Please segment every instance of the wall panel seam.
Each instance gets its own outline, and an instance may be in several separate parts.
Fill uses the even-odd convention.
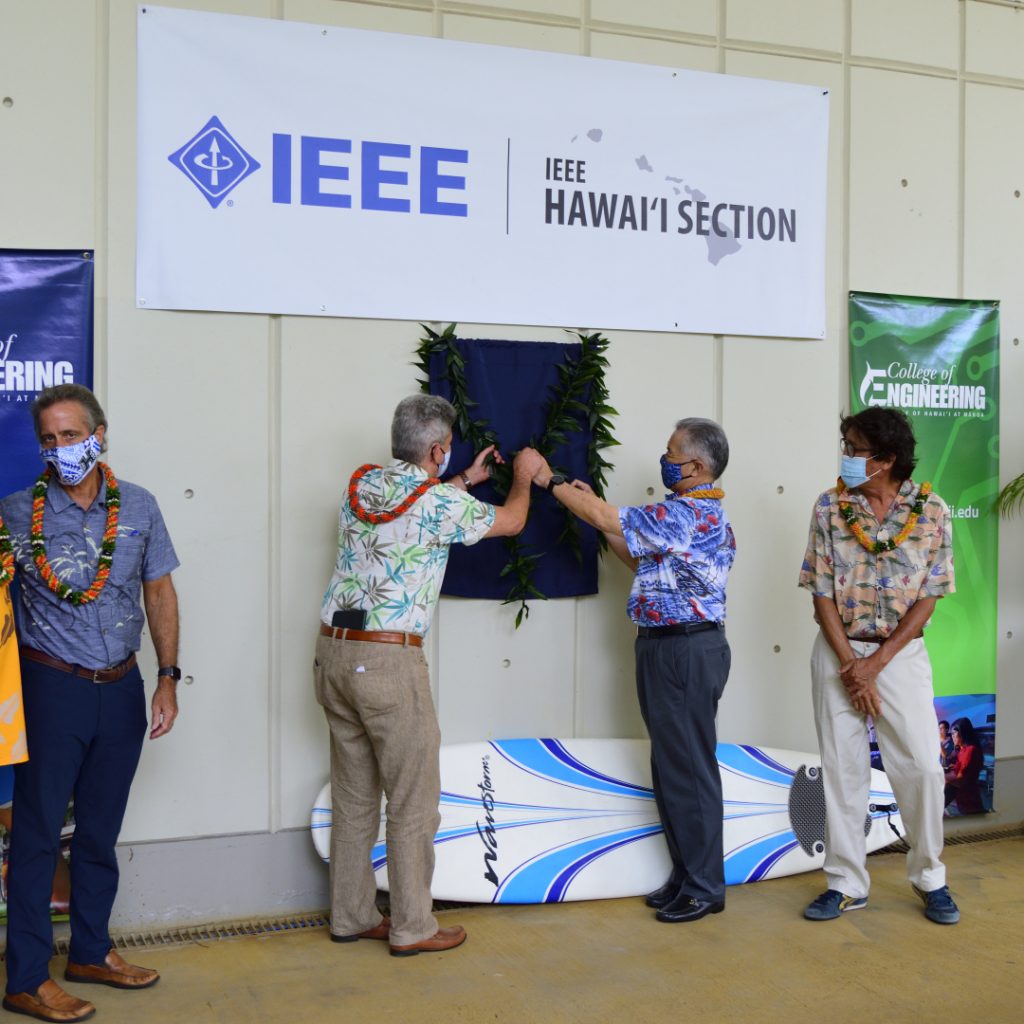
[[[722,45],[727,49],[733,51],[769,54],[777,56],[786,56],[835,63],[841,62],[843,58],[842,52],[828,49],[771,43],[759,43],[755,41],[726,37],[721,40]]]
[[[269,672],[267,741],[268,745],[268,819],[270,831],[275,832],[280,828],[282,817],[282,732],[281,719],[282,697],[282,641],[283,620],[281,595],[283,542],[282,527],[282,399],[283,377],[282,339],[283,329],[281,315],[272,315],[267,318],[268,346],[268,425],[268,536],[270,555],[267,568],[268,598],[268,622],[267,655]]]
[[[109,0],[95,0],[96,34],[94,96],[94,218],[94,236],[92,240],[94,268],[93,325],[94,389],[108,402],[108,324],[110,209],[109,199],[110,133],[109,129],[110,85],[110,64],[111,58]]]
[[[966,275],[965,260],[966,227],[965,223],[966,203],[966,85],[963,74],[966,64],[966,7],[961,3],[958,15],[959,38],[958,43],[958,84],[957,88],[958,116],[958,165],[957,198],[957,245],[958,249],[957,272],[957,294],[964,298],[965,279]]]
[[[447,2],[439,2],[439,9],[443,13],[501,21],[510,21],[558,27],[579,28],[582,21],[579,16],[548,14],[511,8],[486,7],[470,4],[463,4]]]
[[[660,42],[678,43],[709,48],[718,46],[718,40],[715,36],[642,26],[593,19],[588,23],[592,33],[611,34]]]

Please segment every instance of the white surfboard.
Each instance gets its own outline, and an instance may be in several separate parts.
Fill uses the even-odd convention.
[[[441,823],[435,841],[436,864],[432,889],[433,898],[466,902],[535,903],[637,896],[659,887],[669,875],[671,865],[651,786],[649,742],[636,740],[525,738],[453,745],[441,747]],[[718,744],[717,754],[723,780],[725,873],[729,885],[820,869],[824,861],[824,795],[817,755],[745,745]],[[873,769],[869,802],[864,808],[867,851],[879,849],[897,838],[889,824],[903,833],[892,790],[882,772]],[[310,819],[316,852],[326,861],[330,853],[331,797],[329,784],[319,794]],[[380,835],[371,855],[379,887],[388,889],[383,810]]]

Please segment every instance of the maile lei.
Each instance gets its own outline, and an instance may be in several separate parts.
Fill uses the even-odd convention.
[[[109,577],[115,548],[120,508],[120,492],[117,480],[109,466],[101,462],[97,466],[104,476],[106,487],[106,524],[101,545],[96,575],[91,585],[85,591],[75,590],[58,578],[47,558],[43,528],[43,521],[47,486],[51,473],[50,467],[45,468],[33,487],[33,498],[30,534],[32,558],[42,578],[52,592],[59,598],[77,606],[93,602],[102,591]]]
[[[895,537],[882,540],[871,539],[860,524],[851,503],[847,500],[840,499],[838,505],[840,514],[859,543],[869,552],[877,554],[896,549],[908,538],[920,519],[926,501],[932,490],[930,482],[923,482],[920,487],[912,508],[903,527]],[[841,480],[837,481],[837,493],[842,493],[844,486]]]
[[[610,417],[618,414],[608,403],[609,394],[604,379],[608,339],[597,333],[590,334],[576,333],[581,347],[566,346],[565,361],[558,366],[559,381],[550,396],[543,434],[526,442],[550,461],[555,451],[567,443],[568,435],[589,427],[590,437],[586,467],[596,494],[603,499],[605,492],[605,471],[613,466],[601,456],[601,450],[619,444],[612,434]],[[450,384],[450,400],[456,411],[456,430],[476,453],[500,440],[485,420],[473,411],[479,404],[470,397],[463,356],[458,351],[454,322],[440,334],[422,324],[426,336],[419,343],[417,365],[424,375],[419,382],[423,391],[429,393],[431,356],[440,355],[445,366],[440,376]],[[518,537],[508,537],[504,542],[510,557],[500,574],[512,580],[505,604],[520,604],[514,621],[517,628],[529,614],[528,599],[546,599],[533,582],[534,567],[543,552],[528,553]],[[566,508],[564,525],[555,543],[567,543],[578,559],[582,559],[577,519]],[[489,466],[492,482],[500,495],[508,495],[512,481],[512,466],[491,461]],[[607,547],[605,537],[598,531],[597,540],[600,549]]]

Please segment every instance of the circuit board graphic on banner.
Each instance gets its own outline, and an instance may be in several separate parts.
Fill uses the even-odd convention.
[[[820,88],[507,48],[146,6],[139,12],[138,306],[539,324],[813,337],[824,337],[824,252],[828,92]]]

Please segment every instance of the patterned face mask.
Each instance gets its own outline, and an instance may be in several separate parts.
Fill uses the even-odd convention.
[[[696,475],[694,472],[685,476],[682,473],[682,466],[691,464],[696,460],[689,460],[683,463],[673,463],[669,461],[666,455],[662,455],[660,460],[661,466],[661,476],[663,484],[666,488],[671,491],[677,483]]]
[[[39,449],[42,459],[51,466],[64,486],[75,486],[83,481],[97,464],[101,450],[100,442],[94,434],[83,441],[69,446]]]

